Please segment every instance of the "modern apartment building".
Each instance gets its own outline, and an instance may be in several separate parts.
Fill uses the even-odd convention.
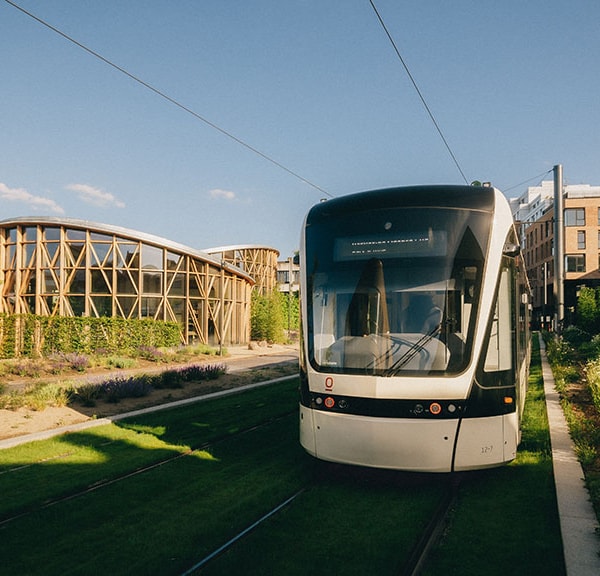
[[[583,286],[595,287],[600,286],[599,260],[600,256],[600,186],[580,185],[565,185],[564,190],[564,209],[563,218],[565,263],[564,291],[565,319],[567,324],[571,321],[575,312],[578,290]],[[540,186],[528,188],[525,194],[513,202],[513,210],[516,220],[520,223],[522,235],[523,253],[533,294],[533,317],[535,324],[542,326],[547,325],[554,313],[554,282],[555,278],[554,261],[554,204],[553,200],[554,188],[553,182],[545,181]]]

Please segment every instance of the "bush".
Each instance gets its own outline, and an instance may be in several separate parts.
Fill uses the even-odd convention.
[[[226,373],[227,369],[226,365],[222,364],[206,365],[208,364],[195,364],[188,366],[181,369],[182,376],[185,381],[200,381],[217,379],[222,375]]]
[[[137,398],[147,396],[153,389],[148,377],[137,377],[121,378],[117,377],[109,380],[102,383],[102,392],[107,401],[111,403],[116,403],[125,398]]]
[[[574,358],[574,351],[567,341],[558,336],[555,335],[547,339],[546,345],[547,353],[549,360],[552,365],[569,363]]]
[[[598,301],[598,293],[596,289],[584,286],[580,290],[577,299],[577,312],[576,314],[578,327],[587,332],[596,333],[600,327],[600,304]]]
[[[89,354],[99,349],[106,353],[123,352],[133,353],[140,346],[154,346],[159,348],[177,346],[180,342],[180,325],[174,322],[166,322],[149,319],[130,319],[106,317],[55,317],[37,316],[32,314],[16,315],[0,314],[0,358],[13,358],[22,356],[33,357],[41,355],[48,356],[55,352]]]
[[[577,347],[584,343],[589,342],[591,339],[590,333],[576,326],[569,326],[563,331],[562,338],[569,344],[574,347]]]
[[[49,406],[62,407],[67,405],[72,399],[74,395],[74,391],[72,386],[58,383],[39,383],[25,393],[26,398],[25,403],[29,408],[36,410],[43,410]]]
[[[83,372],[90,367],[90,360],[88,356],[84,354],[74,353],[76,352],[72,352],[63,355],[65,359],[72,369],[79,372]]]
[[[102,396],[103,390],[103,385],[100,383],[88,383],[81,386],[76,389],[75,397],[85,406],[91,407],[96,405],[96,401]]]
[[[107,366],[116,368],[121,369],[126,369],[135,367],[137,363],[135,359],[130,358],[126,358],[118,356],[108,356],[104,361]]]
[[[137,351],[137,355],[142,358],[150,361],[157,362],[164,361],[166,355],[161,350],[154,346],[143,345],[138,347]]]
[[[174,389],[183,387],[183,379],[181,374],[179,370],[173,369],[175,370],[168,370],[162,373],[159,378],[160,386],[157,387],[163,388]]]
[[[284,327],[284,321],[283,306],[282,302],[283,296],[279,291],[274,291],[270,295],[264,296],[254,292],[252,295],[251,320],[251,338],[254,340],[265,340],[269,342],[285,342]]]
[[[587,363],[585,367],[585,373],[589,390],[596,410],[600,413],[600,358]]]
[[[7,366],[9,373],[22,377],[32,378],[36,378],[40,377],[41,373],[41,369],[38,363],[32,361],[28,359],[22,359],[24,360],[11,361]]]

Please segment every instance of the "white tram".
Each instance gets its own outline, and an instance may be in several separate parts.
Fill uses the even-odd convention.
[[[300,251],[303,341],[301,350],[300,441],[307,452],[320,459],[363,466],[430,472],[464,471],[501,465],[515,458],[520,438],[520,421],[524,405],[530,354],[528,284],[509,204],[500,191],[490,187],[446,186],[419,186],[372,191],[340,197],[314,206],[306,216]]]

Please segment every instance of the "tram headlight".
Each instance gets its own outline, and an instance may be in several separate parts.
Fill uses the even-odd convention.
[[[432,402],[429,407],[429,410],[431,414],[435,415],[439,415],[442,411],[442,407],[440,403],[436,402]]]

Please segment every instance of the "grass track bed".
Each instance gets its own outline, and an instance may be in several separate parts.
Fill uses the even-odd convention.
[[[11,494],[10,498],[0,498],[0,521],[17,513],[37,507],[49,500],[64,497],[100,482],[127,474],[137,469],[172,457],[208,443],[218,441],[274,418],[297,411],[297,382],[293,380],[275,385],[216,400],[150,414],[112,424],[0,451],[0,494]]]
[[[396,574],[439,501],[447,479],[446,475],[416,475],[319,463],[307,456],[298,444],[297,381],[291,381],[225,398],[146,415],[124,422],[0,452],[0,516],[5,517],[20,511],[34,511],[0,526],[1,575],[182,574],[304,486],[308,488],[287,507],[200,571],[213,575],[290,574]],[[443,540],[424,574],[531,574],[563,575],[564,571],[539,365],[534,356],[521,448],[515,463],[502,468],[465,474]],[[41,509],[44,502],[200,446],[200,451],[85,495]]]
[[[180,459],[146,473],[13,521],[0,529],[0,555],[10,563],[3,562],[2,574],[179,574],[200,555],[207,554],[222,543],[222,534],[241,530],[307,481],[306,472],[309,468],[297,443],[295,415],[263,428],[221,443],[211,451]]]
[[[460,488],[459,497],[444,538],[435,554],[423,572],[424,576],[436,576],[440,574],[463,576],[505,576],[506,574],[528,576],[539,574],[546,576],[563,576],[565,572],[562,543],[556,500],[549,433],[543,386],[538,339],[534,338],[529,384],[522,428],[522,439],[516,460],[506,467],[466,474]]]
[[[312,487],[297,498],[287,509],[270,519],[228,552],[214,560],[199,573],[209,576],[240,574],[255,576],[267,574],[304,575],[335,575],[396,574],[432,514],[444,490],[444,480],[438,477],[409,476],[391,472],[363,470],[348,467],[338,468],[320,464],[321,472]]]

